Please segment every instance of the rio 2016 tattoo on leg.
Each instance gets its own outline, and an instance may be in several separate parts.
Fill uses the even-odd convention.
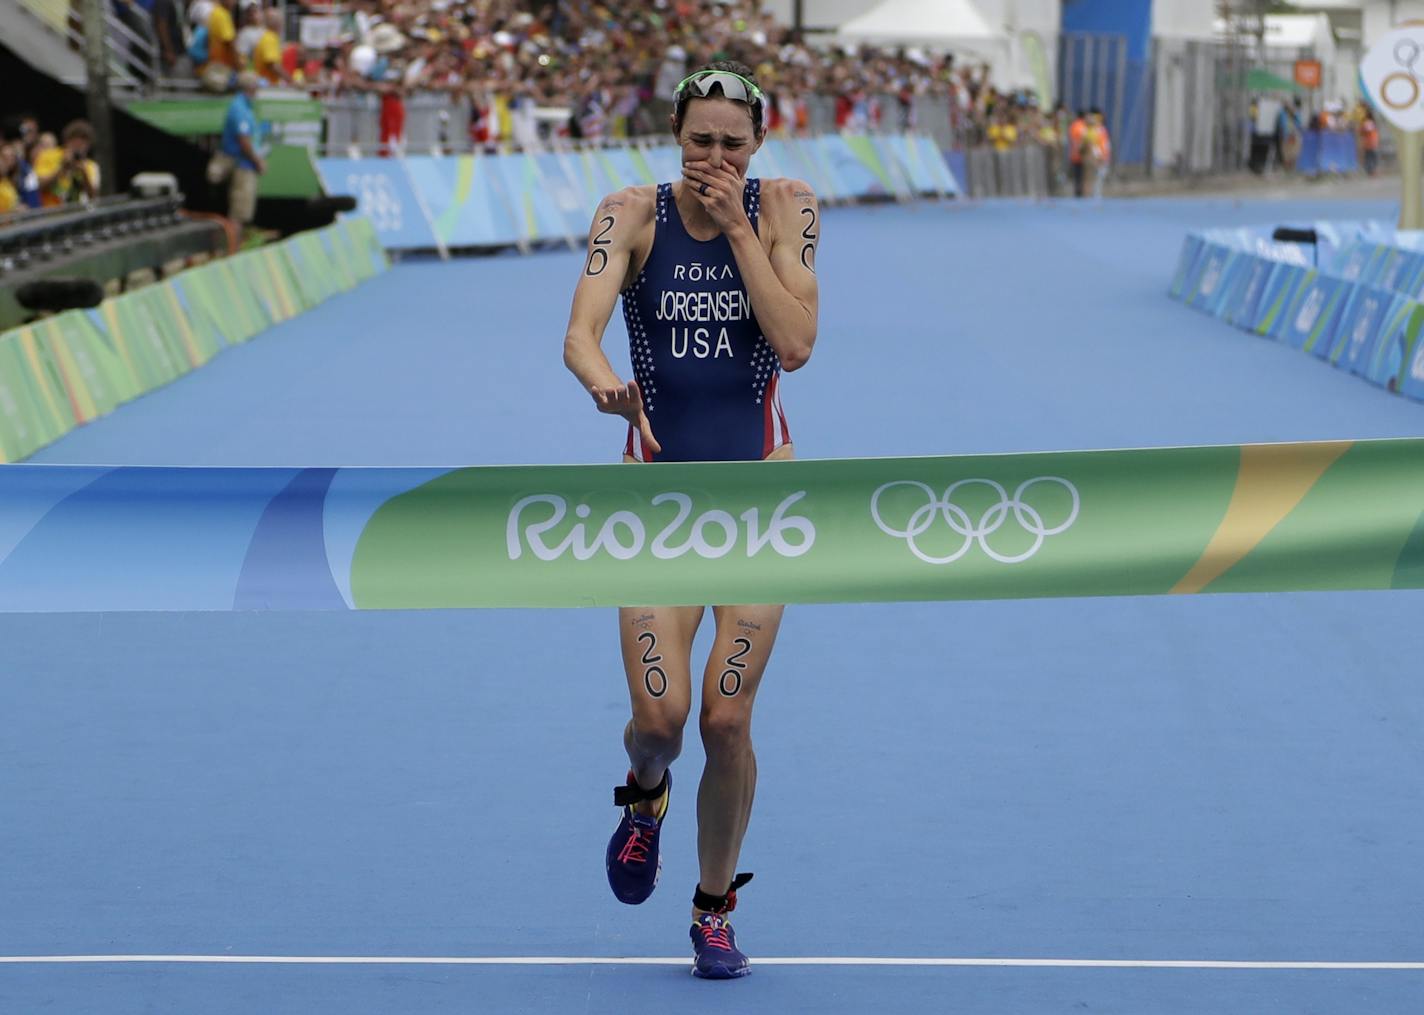
[[[612,215],[606,215],[598,221],[603,224],[603,228],[592,240],[593,248],[590,252],[586,272],[586,276],[596,276],[601,274],[608,265],[608,254],[603,248],[613,243],[607,236],[616,222]]]
[[[742,688],[742,671],[747,668],[747,664],[741,660],[752,648],[752,643],[749,638],[739,637],[732,642],[739,649],[726,659],[726,663],[729,668],[722,673],[719,682],[719,691],[725,697],[735,697]]]
[[[812,263],[815,250],[815,243],[819,235],[814,231],[817,221],[816,210],[811,207],[802,207],[799,212],[809,218],[800,236],[805,240],[800,253],[800,259],[803,266],[814,275],[815,271]]]
[[[655,653],[657,641],[656,636],[652,631],[643,631],[636,637],[639,643],[646,642],[641,661],[645,667],[644,680],[645,688],[650,696],[656,699],[665,695],[669,686],[665,671],[657,664],[663,660],[663,655]]]

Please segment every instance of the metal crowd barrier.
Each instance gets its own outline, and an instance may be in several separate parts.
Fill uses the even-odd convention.
[[[62,258],[85,248],[177,224],[181,221],[182,196],[176,193],[149,198],[134,199],[124,196],[103,198],[88,206],[63,206],[33,211],[0,225],[0,277],[36,264]]]

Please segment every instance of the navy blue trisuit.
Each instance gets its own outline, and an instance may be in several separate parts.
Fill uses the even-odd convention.
[[[662,450],[655,454],[643,444],[637,427],[630,425],[624,453],[639,461],[742,461],[763,459],[791,440],[779,393],[780,361],[757,323],[728,239],[723,234],[702,242],[689,236],[672,195],[672,183],[657,187],[654,243],[639,276],[622,293],[633,371],[643,397],[645,413]],[[760,179],[750,178],[745,181],[744,206],[754,231],[759,228]]]

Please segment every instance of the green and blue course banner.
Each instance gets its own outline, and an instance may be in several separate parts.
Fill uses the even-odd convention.
[[[1200,236],[1191,232],[1184,242],[1173,278],[1169,288],[1169,294],[1172,298],[1185,299],[1189,294],[1187,286],[1193,275],[1196,262],[1206,247],[1206,241]]]
[[[1194,305],[1204,283],[1213,291],[1220,278],[1220,274],[1232,252],[1231,248],[1217,243],[1208,243],[1201,251],[1192,267],[1185,289],[1185,301],[1190,305]]]
[[[1316,274],[1309,269],[1283,263],[1278,265],[1268,281],[1266,289],[1258,306],[1258,319],[1254,329],[1258,334],[1275,338],[1281,337],[1287,318],[1287,313],[1299,290],[1310,283]]]
[[[1334,323],[1351,288],[1344,280],[1316,273],[1308,284],[1301,287],[1288,311],[1279,338],[1294,348],[1312,352],[1323,339],[1328,343],[1334,336]]]
[[[330,158],[316,160],[317,171],[328,194],[349,194],[357,199],[359,212],[371,221],[385,246],[389,248],[432,249],[437,246],[434,235],[422,211],[411,182],[403,168],[401,160],[372,158]]]
[[[573,220],[565,217],[555,197],[553,186],[543,178],[535,156],[523,153],[509,153],[490,157],[493,171],[498,174],[504,191],[509,197],[521,235],[525,239],[535,241],[587,235],[588,222],[576,225]]]
[[[1357,240],[1352,242],[1338,254],[1332,265],[1332,273],[1349,281],[1358,281],[1376,249],[1375,244]]]
[[[1240,252],[1226,247],[1212,245],[1204,252],[1193,282],[1193,287],[1187,300],[1188,305],[1195,306],[1208,312],[1214,312],[1219,300],[1232,263],[1238,258]]]
[[[1274,266],[1273,262],[1258,256],[1246,255],[1243,266],[1230,293],[1224,298],[1219,314],[1225,320],[1242,328],[1249,328],[1256,317],[1256,309]]]
[[[1401,373],[1400,378],[1400,389],[1401,393],[1420,400],[1424,400],[1424,341],[1416,338],[1412,354]]]
[[[197,469],[0,465],[0,611],[399,609],[947,600],[1356,589],[1424,588],[1424,438],[1038,454],[780,462],[429,469]]]
[[[1360,373],[1366,380],[1392,391],[1399,391],[1400,375],[1416,346],[1421,327],[1424,323],[1424,305],[1410,301],[1396,309],[1384,323]]]
[[[1365,286],[1355,286],[1347,305],[1340,315],[1335,339],[1327,351],[1323,344],[1316,349],[1317,354],[1343,369],[1350,370],[1368,350],[1377,336],[1384,321],[1396,302],[1405,298],[1396,294]]]
[[[1386,266],[1380,276],[1377,287],[1412,294],[1411,287],[1424,262],[1420,255],[1411,251],[1401,250]]]

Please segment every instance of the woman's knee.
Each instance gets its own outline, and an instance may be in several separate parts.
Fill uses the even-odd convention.
[[[655,754],[675,753],[680,749],[687,716],[687,709],[641,709],[633,716],[633,736],[640,748]]]
[[[699,720],[701,738],[707,754],[739,750],[751,744],[751,714],[748,708],[723,706],[703,707]]]

